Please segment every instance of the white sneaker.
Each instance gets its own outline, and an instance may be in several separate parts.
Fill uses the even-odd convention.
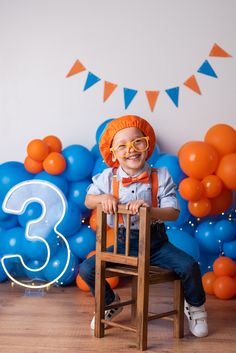
[[[184,306],[184,312],[188,319],[189,327],[190,330],[194,336],[199,337],[204,337],[208,335],[207,314],[205,310],[205,306],[203,305],[199,307],[192,306],[185,301]]]
[[[104,316],[105,320],[111,321],[109,320],[111,320],[120,313],[123,309],[123,307],[119,307],[117,308],[113,308],[105,311],[105,315]],[[118,294],[116,293],[115,292],[115,297],[114,301],[111,304],[119,303],[120,302],[120,298]],[[95,328],[95,316],[94,316],[91,322],[90,326],[93,331]],[[107,326],[108,325],[104,325],[105,329]]]

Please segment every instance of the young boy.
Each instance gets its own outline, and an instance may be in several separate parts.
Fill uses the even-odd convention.
[[[134,257],[138,252],[138,213],[140,206],[153,206],[151,169],[146,161],[152,154],[156,141],[154,130],[146,120],[136,116],[123,116],[108,123],[100,139],[100,151],[105,161],[110,168],[105,169],[102,173],[93,177],[93,182],[87,192],[85,203],[88,208],[95,209],[98,203],[102,204],[103,211],[108,214],[108,224],[113,227],[113,214],[117,211],[117,203],[126,204],[126,208],[132,211],[131,226],[131,237],[130,252]],[[208,334],[207,315],[204,307],[205,295],[202,285],[199,266],[191,256],[173,246],[168,240],[163,222],[177,220],[179,213],[179,208],[175,192],[175,185],[166,168],[160,168],[156,169],[158,184],[157,199],[151,226],[151,239],[150,264],[175,271],[182,279],[185,297],[185,313],[188,319],[190,331],[197,337],[203,337]],[[89,286],[94,296],[95,288],[95,255],[81,264],[80,269],[80,275]],[[106,305],[120,301],[119,295],[114,293],[106,281],[105,299]],[[120,224],[118,235],[118,253],[124,253],[125,235],[125,224]],[[105,320],[111,320],[123,309],[119,308],[105,311]],[[113,184],[114,176],[118,182],[118,194],[114,195]],[[92,319],[91,328],[95,328],[95,318]]]

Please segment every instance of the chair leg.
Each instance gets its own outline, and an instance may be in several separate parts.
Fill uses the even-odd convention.
[[[136,276],[132,276],[131,294],[131,299],[135,301],[134,302],[131,306],[131,323],[134,324],[135,324],[136,320],[137,303],[137,278]]]
[[[104,324],[100,321],[105,318],[104,317],[104,310],[105,302],[104,304],[105,294],[105,263],[103,262],[97,257],[96,262],[96,272],[95,293],[95,328],[94,335],[99,338],[104,337]]]
[[[142,351],[147,349],[147,339],[148,317],[148,309],[149,289],[149,285],[144,279],[139,277],[138,279],[137,292],[137,305],[136,318],[137,338],[137,349],[141,350]]]
[[[174,309],[177,310],[177,314],[175,314],[174,319],[174,333],[173,333],[175,338],[182,338],[184,335],[184,299],[183,286],[181,280],[175,280],[174,283]]]

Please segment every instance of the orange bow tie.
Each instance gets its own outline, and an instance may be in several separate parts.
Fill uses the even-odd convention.
[[[149,174],[146,172],[141,173],[138,177],[126,177],[128,178],[123,177],[122,180],[122,184],[125,188],[126,187],[132,184],[133,183],[148,183],[149,181]]]

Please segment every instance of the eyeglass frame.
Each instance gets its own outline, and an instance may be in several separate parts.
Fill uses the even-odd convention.
[[[129,150],[131,147],[137,152],[144,152],[148,150],[149,146],[149,141],[150,137],[148,136],[141,136],[131,141],[125,142],[127,143],[120,144],[116,146],[110,148],[110,151],[115,154],[116,154],[116,150],[119,146],[124,145],[126,145],[126,149],[124,153],[124,156],[127,152],[127,148],[129,152]],[[134,143],[134,142],[139,139],[143,139],[146,140],[147,146],[144,150],[138,150],[135,148]]]

